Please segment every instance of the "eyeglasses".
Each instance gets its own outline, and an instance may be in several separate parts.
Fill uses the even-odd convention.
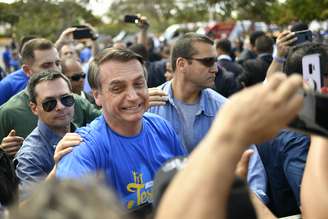
[[[86,75],[87,74],[81,73],[77,74],[76,74],[70,77],[69,78],[73,81],[78,81],[82,79],[85,79]]]
[[[196,58],[190,57],[192,58],[187,58],[185,59],[195,60],[199,62],[205,66],[208,67],[212,67],[217,61],[217,57],[210,57],[200,58]]]
[[[55,98],[49,98],[42,102],[43,111],[44,110],[46,112],[51,112],[56,107],[57,103],[57,99]],[[66,107],[70,107],[74,105],[75,101],[73,95],[68,94],[60,97],[59,99],[62,105],[64,105]]]

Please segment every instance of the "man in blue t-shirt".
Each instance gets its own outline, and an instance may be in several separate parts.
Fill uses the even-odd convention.
[[[102,107],[104,113],[86,127],[77,130],[84,141],[60,161],[56,173],[58,178],[79,178],[85,175],[104,172],[106,183],[114,189],[123,204],[130,209],[152,202],[152,187],[154,175],[164,162],[174,157],[186,155],[186,151],[179,141],[172,127],[162,118],[150,113],[145,113],[148,107],[149,101],[142,58],[131,51],[123,49],[112,48],[101,51],[90,64],[98,67],[92,76],[95,84],[94,92],[96,103]]]

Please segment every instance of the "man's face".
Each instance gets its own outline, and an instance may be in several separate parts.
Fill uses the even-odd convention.
[[[60,53],[60,57],[61,59],[74,58],[78,59],[77,53],[73,45],[65,45],[61,48]]]
[[[38,116],[41,121],[42,121],[52,129],[55,130],[60,130],[70,125],[71,120],[72,121],[74,113],[74,106],[67,107],[61,102],[61,98],[72,94],[65,80],[61,78],[59,78],[52,81],[43,81],[36,85],[35,89],[36,95],[36,104],[31,102],[31,109],[34,114]],[[44,109],[42,104],[49,100],[53,100],[54,98],[57,102],[55,108],[49,112]]]
[[[31,76],[32,74],[41,72],[45,70],[54,70],[61,71],[60,62],[59,56],[57,50],[54,48],[52,48],[48,50],[34,50],[34,61],[32,64],[28,64],[29,68],[29,70],[28,74]]]
[[[189,57],[188,61],[189,61],[184,69],[186,78],[186,82],[188,82],[201,89],[215,86],[214,85],[214,82],[217,71],[217,64],[216,60],[217,54],[214,46],[206,43],[201,42],[197,42],[192,45],[197,52],[193,57]]]
[[[86,75],[83,72],[81,64],[78,62],[72,62],[68,65],[66,66],[64,74],[69,78],[71,82],[72,88],[73,93],[80,95],[82,90],[83,90],[84,80]]]
[[[104,115],[111,128],[115,129],[115,128],[125,127],[128,123],[132,127],[136,127],[133,125],[140,125],[141,120],[144,113],[148,107],[148,92],[144,75],[144,71],[141,63],[137,60],[131,60],[127,62],[108,61],[100,65],[100,75],[101,89],[95,92],[96,93],[95,98],[97,104],[102,106]]]

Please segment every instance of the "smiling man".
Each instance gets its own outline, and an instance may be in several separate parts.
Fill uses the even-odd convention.
[[[135,208],[152,202],[152,187],[154,174],[165,161],[173,157],[186,154],[171,126],[162,118],[150,113],[145,113],[149,103],[148,91],[144,74],[145,70],[142,58],[130,50],[112,48],[101,51],[94,59],[92,65],[98,66],[95,72],[95,98],[98,105],[102,106],[103,114],[86,127],[77,130],[83,139],[82,143],[60,161],[56,173],[58,178],[77,178],[100,171],[104,173],[106,179],[106,183],[116,191],[123,204],[128,208]]]

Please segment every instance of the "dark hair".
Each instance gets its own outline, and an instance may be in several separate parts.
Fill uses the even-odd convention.
[[[26,36],[22,38],[21,37],[19,48],[19,54],[21,54],[23,48],[26,43],[31,40],[37,38],[36,36]]]
[[[230,54],[232,49],[231,46],[231,44],[230,40],[226,39],[222,39],[218,41],[216,45],[217,50],[218,49],[220,49],[224,52],[228,54]]]
[[[328,60],[328,51],[327,53],[328,46],[324,44],[320,43],[306,42],[307,43],[300,44],[293,47],[289,50],[286,62],[284,66],[284,72],[288,75],[295,73],[301,74],[302,75],[303,74],[302,67],[302,58],[306,55],[319,53],[320,55],[321,65],[320,63],[321,71],[322,75],[327,76],[328,76],[328,68],[327,64]]]
[[[113,48],[107,48],[99,52],[95,57],[90,64],[88,74],[88,81],[90,84],[91,88],[95,89],[99,89],[101,88],[100,75],[100,71],[99,66],[105,62],[113,60],[116,61],[123,62],[127,62],[131,60],[138,60],[143,67],[146,76],[146,70],[144,66],[144,61],[142,57],[136,53],[128,49],[116,48],[111,47]]]
[[[265,35],[266,34],[262,31],[255,31],[251,33],[250,38],[250,43],[253,47],[255,46],[255,42],[258,37]]]
[[[72,90],[71,84],[69,79],[62,73],[58,71],[54,70],[47,70],[37,74],[33,74],[29,81],[28,88],[28,92],[30,101],[34,103],[36,103],[36,97],[37,95],[35,91],[35,86],[44,81],[53,81],[60,78],[64,79],[68,86],[70,91]]]
[[[176,62],[179,57],[188,58],[189,58],[198,53],[198,51],[192,45],[196,42],[201,42],[206,43],[210,45],[214,45],[214,41],[211,40],[211,39],[204,35],[190,32],[191,33],[187,33],[178,39],[172,49],[171,54],[171,61],[173,73],[176,69]]]
[[[258,53],[272,53],[273,49],[274,42],[273,39],[265,35],[258,37],[255,42],[255,46]]]
[[[146,48],[143,44],[133,44],[135,45],[131,45],[129,48],[129,49],[143,57],[144,60],[148,60],[148,52]]]
[[[22,49],[21,54],[22,58],[22,62],[26,64],[27,63],[29,62],[32,63],[36,60],[33,59],[35,58],[34,53],[35,50],[48,50],[54,48],[54,46],[52,42],[46,39],[42,38],[35,38],[37,39],[33,39],[26,42]]]
[[[4,150],[0,148],[0,200],[0,204],[4,206],[8,206],[12,204],[17,199],[18,195],[18,188],[19,180],[16,175],[14,166],[10,158],[9,157]]]

